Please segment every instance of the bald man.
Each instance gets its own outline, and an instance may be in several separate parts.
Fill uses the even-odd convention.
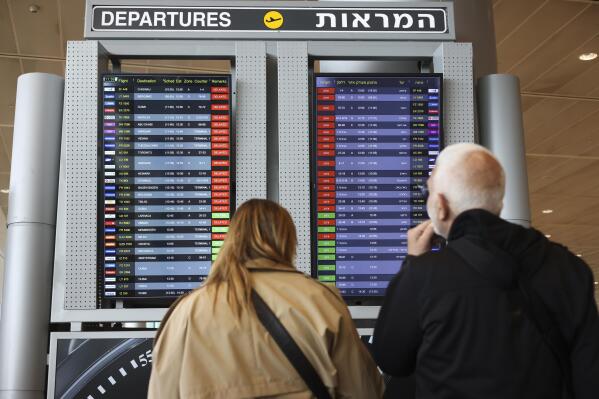
[[[408,231],[408,256],[400,272],[390,284],[374,331],[373,354],[381,369],[394,377],[414,376],[417,398],[491,399],[496,398],[564,398],[568,390],[573,391],[575,398],[599,398],[599,320],[593,295],[594,289],[593,276],[588,266],[563,246],[548,241],[542,233],[507,222],[498,217],[503,205],[505,178],[501,165],[489,151],[475,144],[458,144],[446,148],[438,157],[435,169],[428,181],[427,209],[431,220]],[[543,309],[548,317],[544,324],[556,327],[548,344],[533,320],[538,321]],[[448,240],[448,246],[439,252],[431,252],[431,241],[434,231]],[[562,340],[566,355],[562,361],[557,360],[554,338]],[[524,300],[520,292],[532,292],[530,301]]]

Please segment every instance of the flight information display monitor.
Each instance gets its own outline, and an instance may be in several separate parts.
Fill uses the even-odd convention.
[[[100,307],[113,307],[116,300],[148,304],[150,299],[170,300],[198,286],[205,278],[223,242],[234,206],[233,141],[231,130],[232,93],[230,75],[148,75],[108,74],[102,76],[99,143],[98,260],[98,301]]]
[[[420,191],[431,172],[442,143],[442,74],[393,75],[341,74],[315,74],[313,91],[312,169],[312,241],[313,275],[322,282],[335,285],[346,299],[370,298],[375,302],[384,295],[389,282],[399,270],[407,252],[407,230],[427,218],[425,201]]]

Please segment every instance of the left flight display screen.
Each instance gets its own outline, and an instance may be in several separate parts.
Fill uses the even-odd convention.
[[[115,300],[172,299],[195,288],[205,279],[225,237],[234,205],[233,135],[231,131],[232,115],[231,75],[143,75],[109,74],[102,76],[99,143],[98,260],[98,302],[100,307],[113,307]]]

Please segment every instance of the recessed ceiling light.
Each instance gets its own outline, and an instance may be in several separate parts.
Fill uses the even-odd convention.
[[[596,59],[598,56],[598,54],[593,52],[588,52],[590,53],[584,53],[579,55],[579,59],[583,61],[590,61]]]
[[[547,238],[551,238],[553,236],[550,234],[545,234],[546,239]]]
[[[577,257],[583,257],[583,255],[581,254],[576,254]]]
[[[542,210],[542,213],[545,214],[549,214],[553,213],[553,210],[551,209],[546,209]]]
[[[594,283],[595,285],[599,285],[599,282],[595,281]]]
[[[35,4],[30,4],[28,8],[29,12],[35,14],[39,12],[41,8],[40,7],[39,5]]]
[[[9,189],[0,189],[0,193],[7,194],[9,193]]]

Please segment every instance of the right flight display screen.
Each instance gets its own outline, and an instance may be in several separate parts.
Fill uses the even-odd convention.
[[[346,299],[383,296],[390,281],[400,269],[407,252],[407,230],[427,218],[425,201],[421,192],[421,186],[425,185],[442,145],[442,93],[443,79],[441,74],[386,75],[358,74],[315,74],[313,94],[312,165],[312,243],[313,275],[324,283],[335,285]]]

